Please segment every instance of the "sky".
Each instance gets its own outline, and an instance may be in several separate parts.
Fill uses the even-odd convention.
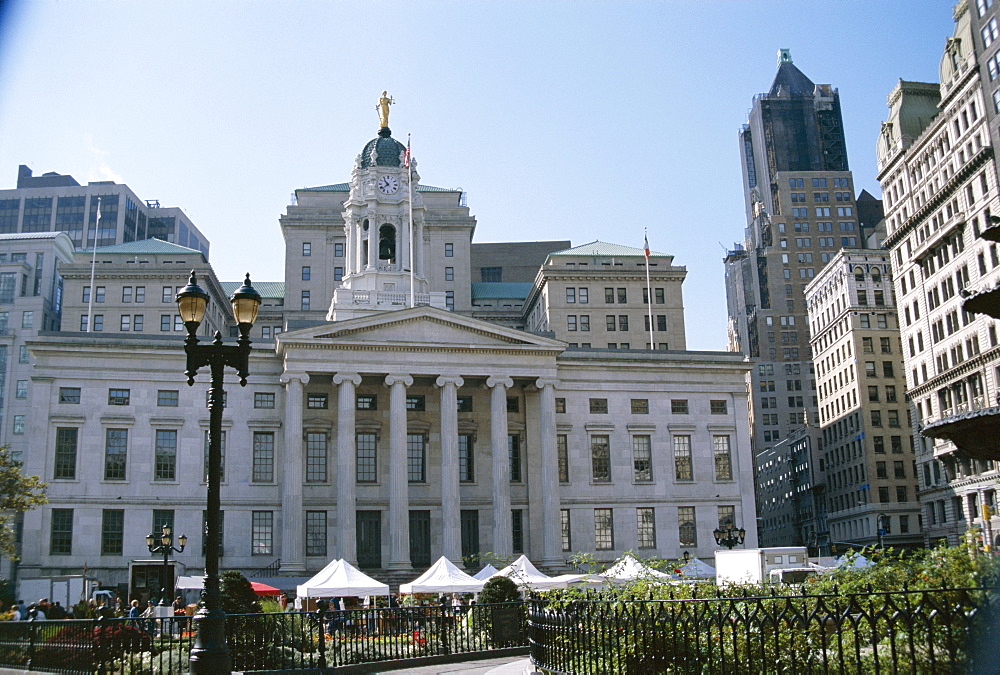
[[[936,82],[942,49],[953,28],[951,2],[936,0],[665,0],[658,2],[441,1],[234,1],[0,0],[0,188],[15,188],[18,165],[72,175],[80,182],[111,180],[127,184],[141,199],[181,208],[211,241],[211,261],[220,279],[283,281],[284,248],[278,221],[296,188],[347,182],[357,153],[379,131],[375,105],[383,89],[394,98],[389,127],[403,143],[409,133],[423,184],[464,189],[477,224],[474,242],[571,240],[574,246],[597,240],[642,247],[644,227],[653,250],[669,254],[688,271],[684,289],[688,349],[725,350],[727,321],[722,257],[744,237],[745,218],[737,135],[756,94],[768,90],[775,74],[778,48],[790,48],[794,62],[811,80],[839,88],[855,187],[879,196],[874,145],[886,110],[886,96],[899,79]]]

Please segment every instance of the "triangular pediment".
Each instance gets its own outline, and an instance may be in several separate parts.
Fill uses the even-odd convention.
[[[431,307],[416,307],[331,323],[278,334],[279,347],[292,345],[333,343],[351,345],[363,344],[446,348],[450,347],[536,349],[559,352],[567,346],[562,342]]]

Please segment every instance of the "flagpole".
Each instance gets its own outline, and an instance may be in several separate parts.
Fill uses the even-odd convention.
[[[87,332],[92,332],[93,316],[92,308],[95,291],[94,283],[95,277],[97,241],[101,216],[101,197],[97,197],[96,223],[94,231],[94,240],[92,254],[92,263],[90,279],[90,290],[88,304],[88,313]]]
[[[649,258],[650,252],[648,242],[648,237],[644,226],[644,247],[645,267],[647,287],[647,300],[650,341],[650,350],[655,350],[655,346],[653,328],[653,318],[652,309],[653,297],[650,285],[649,262]]]
[[[410,135],[408,132],[407,151],[408,184],[409,196],[408,201],[409,223],[409,263],[410,271],[409,275],[410,285],[410,306],[412,309],[415,305],[414,270],[414,243],[413,220],[413,194],[412,171],[412,158],[410,154]]]

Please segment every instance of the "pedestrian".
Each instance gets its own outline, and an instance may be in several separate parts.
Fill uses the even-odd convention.
[[[282,612],[288,611],[288,598],[287,594],[282,593],[279,597],[278,602],[280,608]]]
[[[139,627],[139,619],[141,615],[141,612],[139,608],[139,603],[138,599],[133,599],[130,604],[130,608],[128,614],[129,624],[135,627]]]
[[[27,608],[22,598],[17,601],[17,606],[20,616],[20,620],[27,620]]]

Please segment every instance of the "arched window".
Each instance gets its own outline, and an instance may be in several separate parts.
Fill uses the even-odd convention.
[[[854,268],[854,275],[856,281],[864,281],[864,269],[860,266]]]
[[[879,282],[881,279],[881,272],[877,266],[873,266],[871,269],[871,274],[873,282]]]
[[[395,227],[389,224],[384,224],[379,229],[379,239],[378,258],[381,260],[394,260],[396,256],[396,231]]]

